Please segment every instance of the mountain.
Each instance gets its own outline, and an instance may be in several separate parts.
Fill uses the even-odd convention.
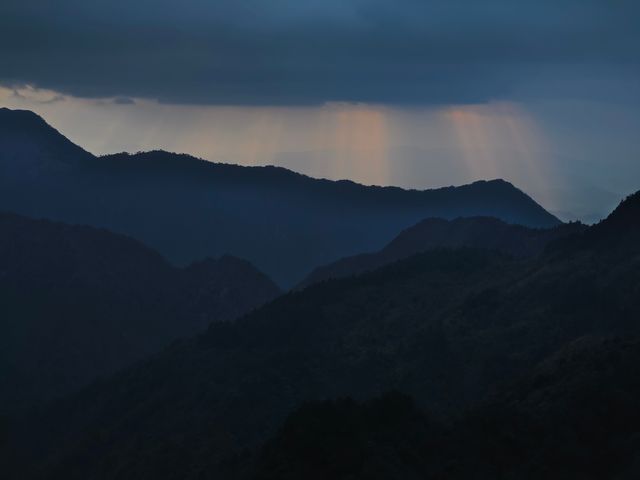
[[[11,439],[4,458],[19,478],[234,478],[271,437],[277,444],[279,427],[300,404],[350,396],[360,403],[391,389],[406,392],[436,425],[443,425],[446,442],[431,443],[436,454],[425,457],[425,463],[442,477],[469,478],[478,467],[478,478],[497,478],[516,471],[512,478],[603,478],[602,471],[624,472],[638,443],[635,416],[625,424],[609,408],[631,415],[638,400],[634,347],[623,355],[615,345],[632,344],[640,334],[640,244],[626,240],[635,229],[635,217],[619,214],[636,209],[639,195],[628,198],[609,219],[578,234],[558,241],[564,245],[524,259],[479,249],[438,249],[417,255],[362,275],[327,281],[281,297],[234,322],[212,324],[204,334],[175,345],[157,355],[43,409],[8,422],[6,437]],[[618,233],[604,249],[592,236],[615,227]],[[607,449],[601,457],[594,456],[609,439],[622,455]],[[313,428],[321,428],[327,416],[318,416]],[[401,468],[418,461],[405,456]],[[598,397],[613,401],[598,408]],[[373,446],[384,445],[385,431]],[[607,431],[606,418],[617,422]],[[587,476],[575,472],[578,464]],[[603,338],[622,339],[611,344]]]
[[[533,229],[517,225],[511,225],[497,219],[488,217],[470,217],[451,220],[436,218],[426,219],[402,232],[381,250],[374,253],[366,253],[344,258],[330,264],[315,268],[296,288],[304,288],[312,284],[332,278],[339,278],[363,273],[428,250],[436,248],[454,248],[467,247],[494,250],[518,257],[527,257],[541,253],[549,242],[583,231],[585,227],[577,222],[546,229]]]
[[[633,479],[640,475],[640,456],[637,433],[640,429],[640,417],[637,413],[636,402],[640,397],[640,343],[639,339],[580,338],[544,362],[516,386],[491,402],[470,412],[450,423],[441,422],[420,409],[410,397],[392,392],[362,403],[347,398],[305,404],[289,416],[275,435],[252,457],[238,458],[233,467],[247,478],[266,480],[310,479],[325,480],[337,478],[402,480],[408,478],[486,479],[505,478],[552,479]]]
[[[640,242],[640,192],[636,192],[635,194],[631,195],[615,210],[604,220],[595,225],[584,237],[580,245],[567,244],[567,248],[593,248],[608,249],[613,246],[617,246],[622,248],[631,246]],[[562,241],[559,246],[563,246]]]
[[[70,141],[46,123],[41,117],[29,111],[0,108],[0,137],[1,155],[0,168],[7,183],[15,177],[20,180],[28,180],[58,173],[67,170],[73,166],[78,167],[92,160],[93,156]]]
[[[278,167],[245,167],[207,162],[189,156],[157,151],[132,155],[120,154],[97,158],[73,144],[32,112],[0,109],[0,208],[26,215],[100,227],[131,236],[156,249],[171,261],[183,265],[201,258],[230,254],[247,259],[283,286],[292,286],[314,267],[356,253],[378,249],[400,231],[427,217],[493,216],[508,222],[534,227],[551,227],[561,223],[525,194],[508,183],[500,180],[476,182],[470,185],[422,191],[411,191],[390,187],[369,187],[346,181],[317,180]]]
[[[275,284],[246,261],[230,257],[204,260],[183,269],[174,268],[156,252],[130,238],[93,228],[37,220],[0,212],[0,359],[0,412],[33,404],[74,391],[99,376],[105,375],[159,350],[176,339],[203,331],[211,321],[231,320],[274,298],[279,292]]]

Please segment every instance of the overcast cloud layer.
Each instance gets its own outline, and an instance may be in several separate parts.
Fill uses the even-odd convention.
[[[28,84],[82,97],[154,98],[168,103],[306,105],[333,101],[414,104],[474,103],[523,95],[591,96],[603,94],[637,100],[638,52],[640,48],[640,2],[633,0],[304,0],[135,0],[3,0],[0,4],[0,83],[12,86]]]

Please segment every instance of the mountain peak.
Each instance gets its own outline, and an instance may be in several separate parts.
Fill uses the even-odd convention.
[[[616,226],[636,229],[640,227],[640,190],[626,197],[619,205],[602,223],[604,225]]]
[[[627,241],[632,237],[637,237],[640,232],[640,190],[624,199],[616,209],[605,219],[593,227],[589,233],[592,239],[599,241],[606,239],[610,239],[623,242]]]
[[[493,179],[479,180],[471,183],[474,184],[474,183],[481,184],[496,185],[508,187],[516,189],[516,187],[510,182],[501,178],[497,178]]]
[[[28,110],[23,110],[17,109],[13,110],[5,107],[0,107],[0,129],[22,130],[27,129],[32,131],[36,129],[50,129],[55,131],[44,119],[32,111]]]
[[[25,160],[33,161],[34,151],[45,153],[47,157],[63,163],[72,163],[80,161],[85,161],[93,156],[72,142],[57,130],[46,122],[42,117],[29,110],[14,110],[3,107],[0,111],[0,142],[5,151],[16,154],[10,156],[25,157]]]
[[[563,250],[571,249],[576,250],[592,249],[601,250],[615,250],[626,252],[630,249],[635,252],[640,244],[640,190],[624,199],[616,209],[605,219],[588,229],[581,236],[560,240],[553,248]]]

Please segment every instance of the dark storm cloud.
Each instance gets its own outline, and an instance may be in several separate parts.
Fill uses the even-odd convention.
[[[521,81],[561,68],[566,73],[586,71],[636,71],[640,32],[637,23],[640,8],[634,0],[387,0],[184,0],[179,2],[163,0],[81,0],[4,0],[0,6],[0,82],[9,85],[31,84],[82,97],[150,97],[166,102],[245,104],[311,104],[329,101],[404,103],[465,103],[508,97]]]

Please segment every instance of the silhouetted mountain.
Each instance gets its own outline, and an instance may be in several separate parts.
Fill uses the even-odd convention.
[[[296,287],[304,288],[314,283],[332,278],[339,278],[363,273],[428,250],[443,247],[454,248],[467,247],[493,250],[519,257],[533,256],[542,252],[548,243],[557,239],[583,231],[585,226],[578,223],[571,223],[548,229],[533,229],[517,225],[510,225],[498,219],[487,217],[471,217],[452,220],[433,218],[426,219],[402,232],[379,252],[361,254],[339,260],[333,263],[317,268]]]
[[[605,219],[587,230],[584,235],[577,238],[570,237],[565,239],[561,238],[551,243],[550,249],[567,254],[575,254],[589,250],[601,250],[612,252],[618,250],[623,255],[631,248],[640,243],[640,191],[623,200],[615,210]]]
[[[409,397],[394,392],[361,404],[349,399],[307,404],[289,416],[276,435],[254,457],[237,457],[228,467],[244,474],[244,478],[267,480],[307,479],[326,480],[339,478],[400,480],[409,478],[484,479],[509,478],[544,479],[634,479],[640,474],[640,452],[638,441],[640,426],[637,403],[640,398],[640,342],[636,339],[580,338],[538,366],[513,392],[509,392],[449,423],[439,422],[421,411]]]
[[[378,249],[400,231],[426,217],[494,216],[508,222],[535,227],[549,227],[561,223],[526,195],[506,182],[498,180],[424,191],[410,191],[389,187],[367,187],[348,181],[317,180],[277,167],[245,167],[207,162],[192,157],[164,152],[152,152],[133,155],[121,154],[97,158],[72,144],[33,113],[0,109],[0,208],[27,215],[101,227],[132,236],[156,249],[172,261],[184,265],[201,258],[229,253],[247,259],[282,285],[291,286],[314,267],[348,255]]]
[[[11,214],[0,214],[0,359],[0,410],[22,407],[78,389],[99,375],[104,375],[155,352],[175,339],[203,331],[210,322],[234,319],[273,298],[279,293],[275,284],[245,261],[229,257],[199,262],[181,270],[170,265],[157,253],[132,239],[93,228],[34,220]]]
[[[0,108],[0,147],[2,151],[0,165],[3,169],[3,173],[10,175],[27,175],[36,176],[50,174],[65,169],[64,165],[71,166],[80,166],[94,157],[70,141],[33,112],[21,110],[10,110],[6,108]]]
[[[640,192],[637,192],[624,200],[616,210],[603,221],[596,225],[594,227],[586,237],[588,243],[597,244],[604,248],[609,247],[615,244],[629,244],[640,242]]]
[[[360,276],[328,281],[285,295],[234,322],[212,324],[205,334],[175,345],[146,362],[134,366],[38,413],[21,418],[11,443],[18,451],[9,453],[19,467],[20,478],[225,478],[235,478],[245,448],[257,449],[302,402],[351,396],[358,402],[392,389],[406,392],[445,429],[442,455],[427,455],[417,471],[436,472],[435,478],[478,478],[499,478],[513,472],[512,478],[576,477],[583,469],[590,479],[608,469],[613,473],[624,473],[637,438],[635,416],[627,432],[615,413],[610,430],[596,400],[604,396],[630,416],[638,400],[636,368],[615,373],[621,365],[632,365],[638,355],[630,352],[628,362],[617,363],[616,348],[597,349],[570,365],[566,362],[583,337],[619,337],[623,343],[640,335],[640,243],[616,243],[610,250],[552,249],[532,258],[521,259],[476,249],[432,250]],[[580,245],[596,231],[609,226],[630,203],[625,202],[606,222],[560,241]],[[624,454],[614,468],[610,449],[595,455],[605,442],[619,440]],[[398,438],[385,430],[371,452],[379,452]],[[363,426],[364,443],[375,435],[381,423]],[[633,218],[616,226],[621,235],[633,230]],[[401,456],[400,473],[415,461]]]

